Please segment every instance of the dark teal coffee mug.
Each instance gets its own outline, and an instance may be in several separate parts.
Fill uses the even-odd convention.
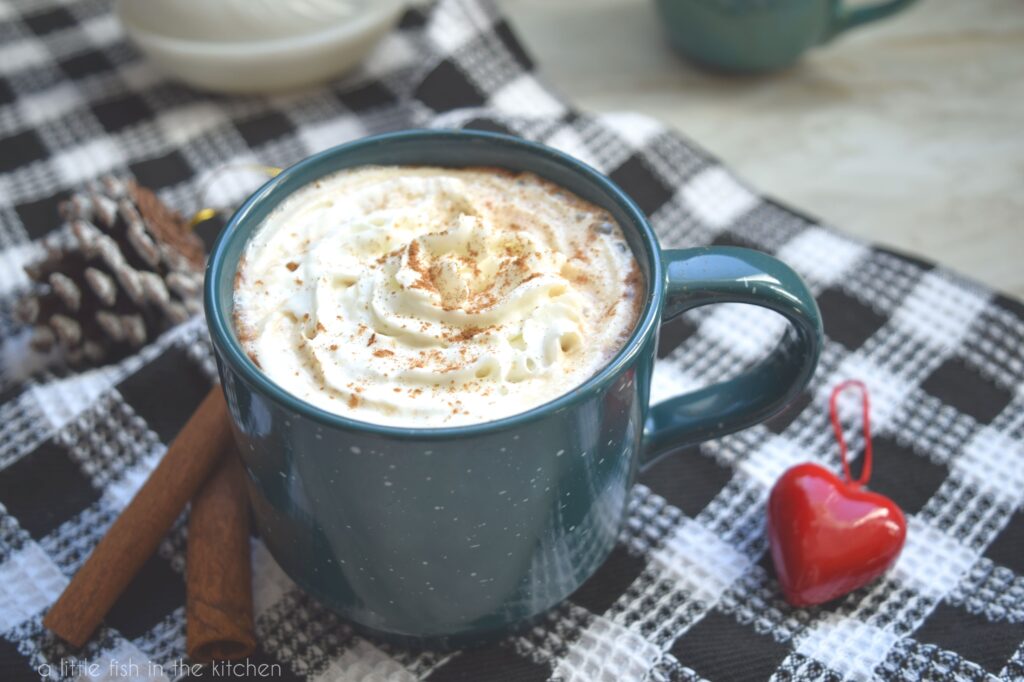
[[[815,369],[823,331],[814,299],[798,276],[782,262],[752,250],[722,247],[662,251],[645,216],[621,189],[594,169],[554,149],[509,136],[481,132],[416,130],[366,138],[314,155],[285,170],[250,197],[225,227],[209,257],[205,287],[206,316],[247,480],[257,530],[275,559],[296,583],[358,627],[383,635],[463,642],[487,637],[528,621],[566,598],[596,570],[614,546],[637,470],[672,449],[720,436],[769,418],[803,389]],[[537,174],[608,210],[621,226],[643,274],[647,299],[633,334],[608,365],[578,388],[541,406],[507,418],[460,427],[404,428],[366,423],[329,413],[295,398],[267,378],[244,352],[232,324],[233,283],[239,259],[250,236],[281,201],[308,183],[341,169],[365,165],[497,166]],[[659,325],[693,307],[718,302],[744,302],[781,312],[791,327],[768,358],[733,379],[648,407]]]
[[[846,30],[889,16],[910,5],[915,0],[886,0],[873,5],[852,8],[847,6],[848,0],[655,0],[671,43],[679,52],[697,62],[722,70],[740,72],[754,72],[774,70],[790,65],[810,47],[827,42]]]

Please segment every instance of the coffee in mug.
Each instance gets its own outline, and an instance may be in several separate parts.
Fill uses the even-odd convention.
[[[766,254],[730,246],[662,249],[644,213],[612,180],[557,150],[512,136],[479,131],[413,130],[361,139],[307,158],[270,180],[235,213],[211,250],[205,285],[206,318],[247,481],[255,524],[272,557],[299,586],[358,628],[416,644],[478,643],[527,625],[579,588],[608,556],[620,534],[636,472],[659,458],[765,420],[806,389],[824,338],[814,298],[794,271]],[[326,343],[331,319],[356,369],[403,392],[396,370],[375,363],[382,332],[403,340],[402,353],[467,347],[443,337],[459,329],[476,340],[476,328],[509,321],[504,379],[491,389],[511,391],[502,406],[516,415],[459,425],[417,428],[438,419],[487,419],[476,392],[462,399],[469,415],[417,414],[398,424],[366,422],[369,389],[355,392],[355,378],[343,373],[335,382],[362,398],[354,418],[320,408],[290,392],[269,373],[298,360],[297,344]],[[790,330],[770,354],[725,381],[649,404],[659,326],[695,307],[726,302],[758,304],[784,315]],[[260,353],[258,314],[237,309],[259,295],[292,306],[289,333]],[[466,325],[485,281],[512,306],[507,316]],[[553,350],[558,340],[558,362],[535,369],[540,389],[519,395],[512,390],[533,380],[508,381],[512,369]],[[481,243],[460,232],[463,213],[510,230],[473,229]],[[537,243],[527,275],[510,266],[520,243]],[[322,262],[339,281],[311,291],[305,286]],[[532,311],[560,299],[566,304],[525,328]],[[475,248],[480,275],[455,256]],[[577,246],[590,255],[588,265],[569,269]],[[249,290],[259,273],[274,274],[260,293]],[[561,345],[577,323],[581,346]],[[360,177],[364,190],[333,191]],[[369,329],[370,315],[381,319],[376,338]],[[381,284],[368,299],[357,287]],[[628,337],[610,358],[603,358],[627,331]],[[311,399],[322,399],[318,384],[310,380]],[[461,363],[450,372],[473,381]],[[535,280],[547,287],[525,298]],[[592,372],[574,389],[562,387]],[[526,410],[526,398],[546,401]],[[571,281],[578,270],[591,281]]]

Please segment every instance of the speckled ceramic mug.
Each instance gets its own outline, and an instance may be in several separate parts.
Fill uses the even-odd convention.
[[[247,478],[254,517],[261,537],[282,568],[303,588],[358,626],[386,635],[457,642],[490,636],[533,618],[566,598],[597,569],[614,545],[637,470],[671,449],[728,433],[768,418],[805,387],[816,365],[823,331],[814,299],[798,276],[781,262],[755,251],[726,247],[662,251],[645,216],[621,189],[595,170],[556,150],[509,136],[479,132],[423,130],[366,138],[319,153],[289,168],[258,190],[234,215],[212,250],[205,279],[206,315]],[[402,428],[365,423],[323,411],[292,396],[268,379],[245,354],[232,326],[233,282],[239,258],[251,234],[278,203],[307,183],[340,169],[369,164],[391,165],[496,166],[535,173],[608,210],[621,225],[644,277],[647,299],[630,340],[601,371],[575,390],[520,414],[485,423],[445,428]],[[773,309],[788,318],[791,331],[762,363],[733,379],[649,407],[649,390],[659,326],[690,307],[728,301],[749,303]]]
[[[881,0],[873,4],[856,6],[848,0],[655,0],[671,44],[676,50],[699,63],[719,70],[744,73],[765,72],[789,66],[811,47],[829,42],[843,32],[892,15],[910,6],[916,0]]]

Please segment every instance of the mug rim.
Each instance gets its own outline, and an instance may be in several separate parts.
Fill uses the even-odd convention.
[[[367,432],[399,439],[438,440],[491,433],[521,426],[553,413],[563,411],[603,391],[639,354],[649,336],[658,326],[664,289],[664,279],[660,245],[647,217],[625,191],[604,174],[578,159],[544,144],[498,132],[455,129],[410,129],[359,138],[310,155],[283,170],[252,193],[235,212],[217,237],[210,251],[204,277],[204,309],[208,331],[222,361],[265,396],[285,409],[328,427]],[[462,425],[431,427],[408,427],[363,421],[325,410],[296,396],[277,384],[257,366],[244,350],[236,335],[231,317],[218,300],[219,284],[228,269],[233,280],[237,270],[237,259],[229,264],[225,251],[240,232],[247,241],[262,222],[256,223],[250,216],[259,205],[269,201],[275,206],[292,194],[281,189],[285,181],[328,158],[366,147],[425,138],[449,139],[455,145],[477,140],[506,147],[516,147],[544,157],[583,176],[629,217],[632,226],[620,225],[621,230],[635,230],[646,251],[649,275],[645,302],[628,340],[602,368],[581,384],[547,402],[502,418]],[[490,166],[515,170],[496,159]]]

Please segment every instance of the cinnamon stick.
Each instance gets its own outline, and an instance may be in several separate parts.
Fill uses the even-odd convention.
[[[254,651],[256,642],[254,633],[248,503],[242,469],[236,452],[229,446],[223,454],[219,465],[192,502],[188,530],[186,585],[187,652],[191,660],[203,663],[247,657]]]
[[[218,385],[213,387],[171,444],[159,464],[97,545],[43,620],[44,625],[62,639],[79,648],[84,644],[148,558],[156,549],[164,535],[210,473],[221,454],[231,441],[230,421],[221,389]]]

